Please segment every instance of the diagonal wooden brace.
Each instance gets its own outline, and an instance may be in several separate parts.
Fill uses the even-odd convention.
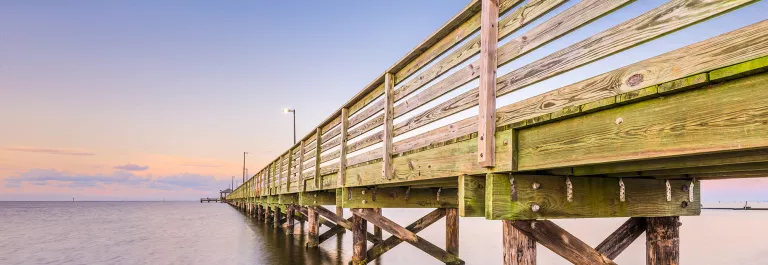
[[[339,225],[335,225],[325,232],[320,235],[318,241],[320,244],[336,235],[341,233],[345,231],[347,229],[344,227]],[[352,222],[352,217],[349,218],[345,220],[349,221],[347,222]]]
[[[600,253],[579,239],[569,233],[551,221],[545,220],[525,220],[523,221],[513,221],[513,226],[538,242],[560,256],[573,263],[579,265],[591,265],[600,264],[615,265],[616,263],[606,256]]]
[[[321,206],[310,206],[320,215],[329,219],[334,222],[338,225],[348,230],[352,231],[353,227],[352,223],[346,219],[337,215],[329,210]],[[375,244],[381,243],[381,240],[374,235],[368,232],[367,240]]]
[[[454,255],[447,252],[439,247],[420,237],[414,233],[375,212],[373,209],[351,209],[352,213],[379,227],[400,239],[418,248],[426,253],[447,264],[464,264],[464,262]]]
[[[417,233],[421,231],[434,223],[442,218],[446,215],[446,209],[438,208],[404,228],[413,233]],[[369,262],[376,259],[391,249],[403,242],[401,239],[393,235],[388,238],[380,243],[373,246],[367,253],[367,257]]]
[[[627,221],[595,248],[597,252],[601,253],[611,259],[615,259],[617,257],[639,237],[646,231],[647,222],[645,217],[631,217]]]

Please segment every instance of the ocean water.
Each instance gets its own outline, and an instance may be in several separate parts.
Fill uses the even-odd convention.
[[[351,255],[351,231],[338,238],[332,238],[315,249],[304,249],[304,237],[300,235],[286,236],[284,232],[245,215],[227,204],[190,202],[0,202],[0,264],[347,264]],[[681,264],[738,264],[747,265],[768,264],[768,211],[703,210],[701,217],[681,217]],[[480,218],[460,218],[460,257],[470,264],[501,264],[501,223]],[[594,247],[623,222],[624,218],[601,219],[555,220],[555,222]],[[403,243],[370,264],[398,265],[411,264],[442,264],[433,258],[406,243]],[[614,261],[620,264],[645,264],[644,237],[642,236]],[[430,211],[425,209],[384,209],[384,215],[404,226]],[[418,234],[438,246],[445,246],[444,219]],[[571,264],[539,245],[538,264]],[[752,204],[752,207],[765,207],[768,203]],[[297,223],[296,232],[300,232],[303,228]],[[738,207],[744,203],[728,205]]]

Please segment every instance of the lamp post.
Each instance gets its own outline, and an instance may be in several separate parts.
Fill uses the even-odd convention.
[[[284,113],[292,113],[293,115],[293,143],[296,144],[296,110],[294,109],[285,108],[284,111]]]
[[[243,183],[245,182],[246,172],[246,155],[251,154],[248,152],[244,152],[243,155],[243,172],[242,170],[243,178]]]
[[[232,176],[231,185],[230,189],[233,190],[234,190],[234,178],[236,177]]]

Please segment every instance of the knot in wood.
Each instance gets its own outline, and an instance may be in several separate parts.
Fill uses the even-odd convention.
[[[638,73],[631,76],[627,79],[627,84],[630,86],[634,86],[638,85],[643,82],[644,78],[644,76],[643,75]]]

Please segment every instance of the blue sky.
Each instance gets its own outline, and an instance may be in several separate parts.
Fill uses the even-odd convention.
[[[468,0],[316,1],[29,1],[0,0],[0,132],[0,182],[1,200],[19,198],[53,200],[103,190],[92,199],[130,196],[134,199],[176,198],[188,199],[214,193],[226,187],[232,175],[241,176],[242,151],[250,151],[247,167],[254,173],[292,144],[290,117],[280,113],[283,107],[296,107],[298,138],[305,134],[465,6]],[[499,107],[530,96],[766,19],[767,2],[761,2],[589,65],[580,69],[534,86],[512,98],[500,99]],[[505,67],[508,71],[660,5],[666,1],[650,0],[636,2]],[[71,188],[68,183],[45,186],[61,177],[87,180],[99,185]],[[124,186],[116,187],[120,182],[102,181],[103,177],[127,180]],[[570,1],[552,13],[557,13],[579,1]],[[739,194],[726,194],[723,198],[738,198]],[[191,184],[180,180],[189,175]]]

